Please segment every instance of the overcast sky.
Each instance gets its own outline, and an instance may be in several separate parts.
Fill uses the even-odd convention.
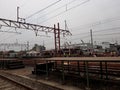
[[[65,24],[64,22],[66,19],[68,28],[73,35],[65,38],[61,37],[61,44],[62,44],[67,41],[68,41],[74,44],[75,43],[81,43],[81,39],[85,42],[90,42],[90,29],[94,30],[93,31],[93,37],[95,42],[96,40],[96,43],[99,43],[103,41],[108,41],[112,43],[116,42],[120,43],[120,39],[119,41],[120,35],[120,0],[60,0],[62,1],[56,0],[0,0],[0,18],[15,20],[16,20],[16,9],[18,5],[20,8],[20,17],[25,18],[26,18],[26,22],[38,24],[53,27],[54,24],[60,23],[60,28],[65,29]],[[16,40],[20,43],[26,43],[28,40],[32,46],[36,43],[42,45],[43,45],[43,41],[48,50],[54,48],[54,35],[52,34],[40,32],[39,35],[45,35],[45,37],[39,37],[41,36],[36,37],[34,32],[26,30],[17,29],[17,31],[23,33],[21,34],[16,34],[10,33],[0,32],[0,43],[12,43],[16,42]],[[59,2],[52,6],[36,14],[29,18],[28,17],[37,12],[57,1],[59,1]],[[2,26],[1,30],[13,30],[14,32],[14,29],[8,28],[3,28]]]

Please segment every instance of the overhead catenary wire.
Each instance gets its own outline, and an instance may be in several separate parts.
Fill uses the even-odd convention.
[[[112,33],[102,34],[93,35],[93,36],[98,37],[105,38],[100,36],[104,36],[115,35],[119,35],[120,33],[120,32],[116,33]],[[86,35],[86,36],[74,38],[73,39],[69,39],[69,41],[78,40],[83,39],[90,38],[90,35]],[[94,38],[97,39],[99,38]],[[109,39],[111,38],[106,38]],[[52,43],[51,41],[50,43]],[[64,42],[64,41],[63,40],[63,42]]]
[[[101,32],[104,31],[104,29],[100,31],[95,31],[95,32],[93,31],[95,34],[96,32]],[[96,26],[102,23],[96,23],[96,24],[93,24],[93,26],[95,25]],[[118,27],[117,31],[120,28]],[[67,8],[66,10],[69,9]],[[109,22],[109,20],[107,22]],[[113,29],[115,29],[114,27]],[[115,35],[114,33],[113,35]],[[113,20],[114,21],[114,20]],[[105,21],[106,22],[106,21]],[[112,29],[111,29],[112,30]],[[105,30],[106,31],[106,30]],[[75,36],[75,35],[74,36]]]
[[[94,37],[99,37],[103,36],[116,35],[120,35],[120,32],[116,32],[118,33],[113,33],[101,34],[94,34],[96,35],[93,34]],[[75,38],[69,40],[76,40],[81,39],[90,38],[90,35],[85,35],[87,36],[81,37],[77,38],[79,37]]]
[[[93,31],[94,33],[107,31],[118,30],[120,30],[120,27],[114,27],[112,28],[103,29],[99,30]]]
[[[110,28],[98,30],[94,30],[93,33],[95,33],[107,31],[120,30],[120,27],[112,27],[114,28]],[[83,33],[74,34],[70,37],[72,37],[80,35],[89,34],[89,32],[85,32]]]
[[[16,30],[16,32],[10,31],[12,29],[4,30],[0,29],[1,34],[0,35],[1,36],[6,35],[4,34],[9,33],[14,34],[12,33],[17,34],[23,34],[21,32],[17,32]]]
[[[1,40],[0,42],[5,41],[8,39],[15,37],[17,35],[12,35],[8,36],[8,37]]]
[[[116,17],[108,18],[107,19],[101,20],[91,23],[77,26],[73,27],[70,28],[77,28],[81,29],[86,28],[93,27],[104,24],[109,23],[116,21],[120,21],[120,16]]]
[[[119,30],[120,28],[120,27],[113,27],[115,28],[111,28],[99,30],[93,31],[93,33],[97,33],[105,31],[107,31],[112,30],[110,31],[115,30]],[[111,35],[116,34],[120,34],[120,33],[111,33],[109,34],[100,34],[94,35],[92,36],[96,36],[99,37],[97,36],[101,37],[99,36]],[[71,39],[72,40],[76,40],[82,38],[86,38],[91,37],[89,35],[87,36],[85,36],[77,38]],[[89,34],[89,32],[84,32],[86,33],[82,33],[73,35],[74,36],[86,34]],[[9,37],[5,39],[4,40],[8,39],[9,39]],[[11,36],[10,37],[11,39]],[[3,41],[3,40],[2,40],[2,41]]]
[[[38,11],[27,17],[24,19],[28,19],[37,14],[49,8],[50,7],[51,7],[61,1],[62,0],[59,0],[55,2],[42,9]]]
[[[62,0],[58,0],[60,1]]]
[[[4,30],[0,29],[0,32],[10,33],[21,34],[21,32],[17,32],[16,28],[15,27],[15,31],[9,31],[12,29]],[[3,35],[3,34],[2,33],[2,35]]]
[[[113,32],[109,33],[111,32],[107,33],[109,32],[105,33],[100,33],[100,32],[112,30],[119,30],[120,28],[120,27],[117,27],[113,28],[105,29],[93,31],[93,36],[96,40],[97,38],[95,37],[99,37],[104,38],[101,36],[107,36],[116,35],[120,35],[120,32]],[[81,33],[76,35],[83,35],[81,36],[76,38],[70,39],[71,40],[77,40],[81,39],[90,38],[90,35],[83,36],[85,34],[89,34],[89,32],[85,32],[87,33]],[[72,36],[77,36],[75,35],[74,35]],[[97,33],[98,33],[98,34],[97,35]]]
[[[0,30],[0,32],[4,32],[9,33],[21,34],[20,32],[19,32],[7,31]]]
[[[79,37],[71,39],[69,40],[76,40],[80,39],[89,38],[91,36],[89,35],[85,35],[87,36]]]
[[[69,11],[82,5],[90,1],[91,0],[85,0],[84,2],[80,3],[75,6],[74,6],[70,8],[66,10],[68,11],[65,10],[59,13],[58,14],[51,17],[37,24],[45,23],[43,22],[45,22],[58,16],[62,14],[64,14],[64,13]]]
[[[72,1],[65,4],[57,8],[56,9],[49,12],[35,19],[34,20],[38,19],[50,14],[59,10],[60,9],[64,7],[66,7],[66,4],[68,7],[68,5],[73,3],[74,2],[78,0],[72,0]],[[67,7],[66,10],[67,12]],[[33,21],[33,20],[32,20],[32,21]]]
[[[100,36],[105,36],[116,35],[120,35],[120,32],[114,33],[116,32],[112,33],[108,33],[108,31],[106,35],[105,33],[102,34],[98,34],[101,32],[107,31],[119,30],[120,30],[120,27],[115,27],[111,28],[104,29],[93,31],[93,33],[99,33],[97,34],[93,34],[93,35],[96,40],[96,37],[100,37],[103,38]],[[75,34],[70,37],[81,35],[81,36],[76,38],[70,39],[71,40],[77,40],[81,39],[90,38],[90,35],[88,35],[85,34],[89,34],[89,32],[84,32],[86,33]],[[86,35],[86,36],[83,36],[83,35]]]
[[[84,2],[80,3],[75,6],[72,7],[66,10],[68,11],[75,8],[79,7],[79,6],[84,4],[90,1],[91,0],[85,0]]]
[[[4,37],[2,36],[5,35],[7,33],[13,34],[9,36],[7,34],[8,37],[1,40],[0,39],[0,43],[2,41],[6,41],[6,40],[18,35],[20,35],[24,32],[26,31],[19,32],[15,33],[17,32],[8,31],[12,29],[8,29],[7,31],[9,32],[1,32],[5,34],[0,35],[0,36]]]
[[[106,39],[108,40],[114,37],[106,37],[108,38],[104,37],[96,37],[94,38],[95,42],[97,40],[103,40],[104,39],[105,40]],[[120,37],[116,37],[114,38],[118,38]]]
[[[119,34],[120,36],[120,32],[116,32],[118,33],[111,33],[107,34],[109,33],[105,34],[98,34],[92,36],[102,36],[111,35],[115,35]]]

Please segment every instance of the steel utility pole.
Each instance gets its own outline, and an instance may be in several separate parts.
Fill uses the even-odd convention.
[[[25,18],[21,18],[19,14],[20,7],[17,7],[17,22],[24,22],[25,24]]]
[[[19,7],[17,7],[17,23],[19,20]]]
[[[58,22],[58,26],[57,29],[55,24],[54,27],[54,34],[55,46],[55,57],[56,55],[57,54],[61,54],[59,53],[60,49],[60,27]]]
[[[93,32],[92,34],[92,28],[90,31],[91,41],[92,51],[92,55],[94,51],[93,39],[93,34],[92,36]]]
[[[27,41],[27,51],[29,51],[29,41]]]

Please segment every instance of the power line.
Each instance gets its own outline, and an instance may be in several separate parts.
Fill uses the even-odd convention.
[[[19,32],[7,31],[0,30],[0,32],[4,32],[9,33],[21,34],[20,32]]]
[[[120,33],[108,33],[110,34],[106,33],[108,34],[101,34],[93,35],[94,36],[98,36],[96,37],[103,36],[114,35],[120,34]],[[86,36],[75,38],[69,40],[77,40],[81,39],[90,38],[90,35],[86,35]],[[102,38],[103,38],[104,37],[102,37]],[[96,39],[96,38],[95,37],[95,39]],[[109,39],[109,38],[108,37],[108,39]]]
[[[67,11],[62,11],[64,12],[61,12],[58,14],[47,19],[39,23],[40,24],[45,22],[58,16],[66,12]]]
[[[43,11],[46,9],[47,9],[52,6],[56,4],[62,0],[59,0],[55,2],[42,9],[38,11],[27,17],[25,18],[27,19]]]
[[[10,36],[6,38],[1,40],[0,42],[1,42],[14,37],[15,36],[17,35],[10,35]]]
[[[93,33],[103,32],[106,31],[119,30],[120,30],[120,27],[113,27],[115,28],[111,28],[98,30],[93,31]],[[71,37],[80,35],[89,34],[89,32],[84,32],[86,33],[81,33],[72,35]]]
[[[120,30],[120,27],[113,27],[115,28],[111,28],[99,30],[93,31],[94,33],[98,32],[109,31],[116,30]]]
[[[120,16],[112,18],[109,18],[95,22],[87,24],[74,27],[71,28],[80,28],[81,29],[90,27],[97,26],[102,24],[109,23],[115,21],[119,21],[120,20]]]
[[[110,39],[114,37],[109,38],[111,37],[103,38],[105,37],[97,37],[93,39],[97,40],[95,39],[100,40],[102,39],[100,38],[105,39]],[[118,38],[120,37],[116,37],[114,38]]]
[[[104,34],[100,34],[92,35],[97,37],[101,36],[105,36],[112,35],[117,35],[118,34],[119,36],[120,32],[116,32],[118,33],[110,33]],[[77,40],[81,38],[84,39],[82,38],[87,38],[91,36],[89,35],[85,35],[87,36],[77,38],[71,39],[69,40]],[[88,34],[86,33],[85,33],[83,34]],[[79,34],[78,34],[76,35],[81,35]],[[117,27],[116,29],[118,29]],[[106,30],[108,30],[107,28]],[[95,31],[94,30],[94,32],[95,32]]]
[[[58,16],[66,12],[78,7],[90,1],[91,0],[87,0],[79,4],[68,9],[66,10],[68,11],[65,10],[61,12],[56,15],[49,18],[39,23],[40,24],[45,22]]]
[[[102,34],[92,35],[95,36],[100,36],[98,35],[102,36],[107,35],[111,35],[120,34],[120,32],[116,32],[118,33],[114,33]]]
[[[1,37],[5,35],[6,33],[19,35],[23,33],[21,32],[17,32],[17,29],[14,30],[16,31],[9,31],[13,29],[8,29],[6,30],[0,30],[1,33],[2,31],[2,34],[0,34]],[[25,32],[24,30],[23,32]],[[11,34],[11,36],[12,36],[12,35]],[[11,37],[10,36],[10,38],[11,38]],[[9,38],[8,37],[8,39],[9,39]],[[5,40],[6,40],[6,39],[5,38]]]
[[[15,27],[15,31],[9,31],[12,29],[5,30],[1,30],[0,28],[0,32],[11,33],[21,34],[21,32],[17,32],[16,28]]]
[[[11,35],[9,37],[2,39],[0,42],[2,41],[4,41],[17,35],[23,34],[21,32],[12,32],[12,31],[8,31],[12,29],[8,29],[7,31],[3,31],[3,32],[5,32],[4,34],[0,35],[1,36],[5,35],[7,33],[15,34],[15,35]],[[25,32],[24,30],[23,32]],[[1,32],[2,32],[2,31]]]
[[[85,33],[74,34],[70,37],[72,37],[80,35],[89,34],[89,32],[85,32]]]
[[[77,40],[81,38],[81,39],[85,38],[89,38],[91,36],[89,35],[85,35],[87,36],[77,38],[69,39],[72,40]]]
[[[68,9],[67,8],[68,11],[75,8],[79,7],[79,6],[84,4],[90,1],[91,0],[87,0],[79,4]]]
[[[97,37],[101,36],[114,35],[120,34],[120,33],[112,33],[108,34],[100,34],[94,35],[92,36],[97,36]],[[89,35],[87,36],[77,38],[71,39],[69,40],[76,40],[88,38],[91,36]]]
[[[52,11],[45,14],[37,18],[36,19],[42,18],[43,17],[54,12],[55,12],[64,7],[66,7],[66,5],[68,5],[78,0],[72,0],[71,2],[67,3],[60,7],[59,7],[54,10],[52,10]],[[66,10],[67,12],[67,9]],[[33,20],[32,19],[32,21],[33,21]],[[34,19],[34,20],[35,20],[35,19]]]

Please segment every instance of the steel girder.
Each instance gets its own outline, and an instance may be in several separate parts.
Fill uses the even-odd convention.
[[[54,33],[54,28],[53,27],[49,27],[40,25],[27,23],[26,22],[22,22],[18,21],[20,22],[17,21],[5,19],[0,18],[0,27],[4,26],[7,27],[17,28],[24,29],[31,30],[35,31],[36,37],[39,31],[46,32]],[[60,33],[64,35],[71,35],[70,31],[68,30],[66,30],[60,29]]]

